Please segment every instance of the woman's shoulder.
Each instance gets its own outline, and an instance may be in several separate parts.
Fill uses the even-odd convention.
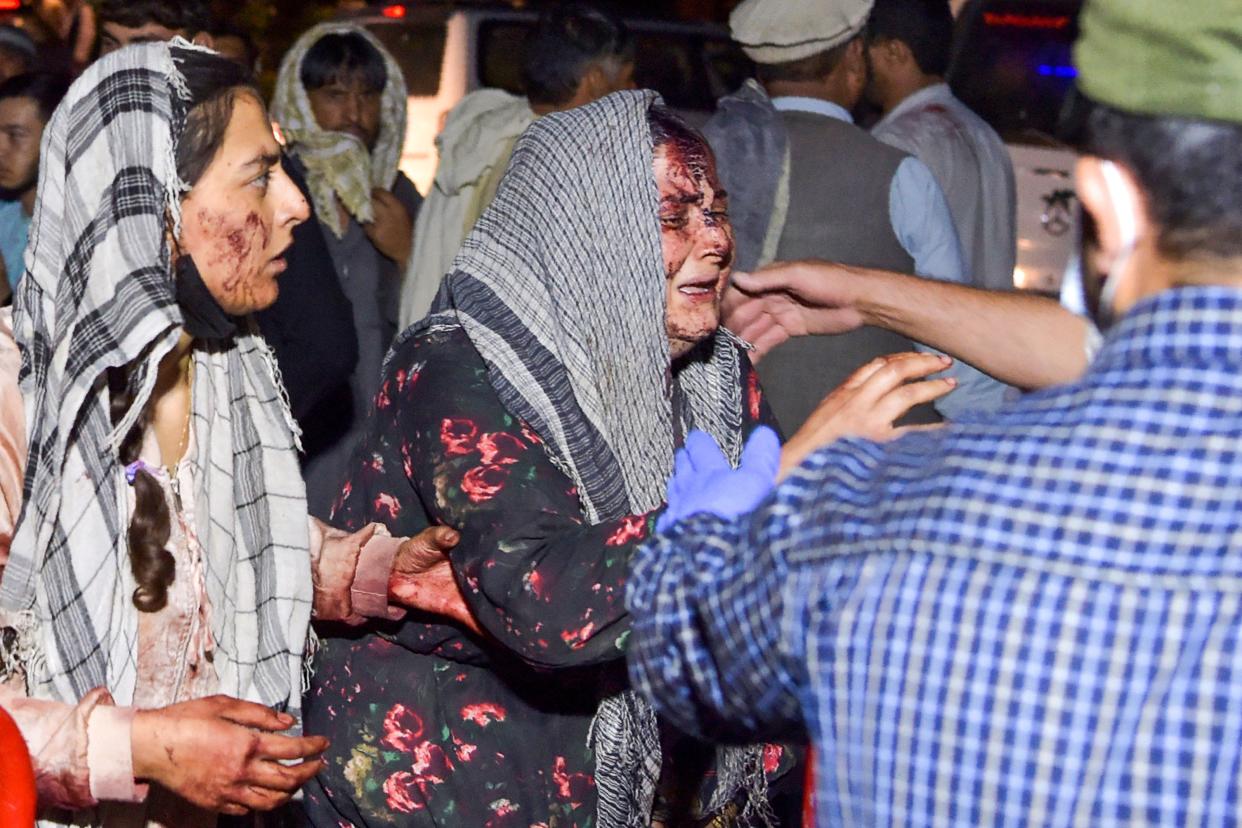
[[[453,323],[423,324],[400,335],[392,347],[384,373],[384,388],[392,386],[415,393],[420,400],[431,402],[438,406],[451,407],[455,401],[472,400],[478,402],[481,396],[490,400],[495,396],[487,379],[487,368],[462,326]]]

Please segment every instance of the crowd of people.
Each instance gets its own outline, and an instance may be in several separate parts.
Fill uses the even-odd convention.
[[[1089,315],[1011,289],[1016,246],[1014,172],[1002,141],[945,84],[954,26],[948,0],[743,0],[729,18],[732,37],[757,68],[699,130],[634,81],[636,41],[613,13],[579,2],[544,9],[524,47],[524,97],[489,88],[468,94],[444,119],[437,176],[425,198],[399,169],[408,95],[398,59],[367,28],[336,21],[309,28],[283,57],[270,101],[257,86],[255,43],[192,0],[108,0],[65,5],[55,61],[20,28],[0,28],[0,256],[12,307],[0,312],[0,751],[11,717],[33,772],[38,824],[50,826],[415,825],[613,828],[819,824],[1232,824],[1242,795],[1242,671],[1237,448],[1242,434],[1242,27],[1223,1],[1086,0],[1075,56],[1077,83],[1064,117],[1086,226],[1073,282]],[[864,100],[880,112],[868,131],[852,115]]]

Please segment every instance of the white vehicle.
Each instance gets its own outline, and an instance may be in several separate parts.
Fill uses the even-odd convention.
[[[421,192],[427,193],[433,180],[438,159],[434,142],[448,111],[469,92],[486,87],[500,88],[520,95],[522,46],[536,19],[536,13],[502,6],[436,2],[412,2],[370,6],[362,11],[345,14],[341,17],[365,26],[381,40],[402,67],[409,91],[408,125],[401,167]],[[659,90],[666,102],[697,124],[706,120],[718,98],[736,89],[753,68],[721,26],[646,20],[626,20],[635,40],[637,86]]]
[[[1073,187],[1074,150],[1054,137],[1061,108],[1077,74],[1070,58],[1082,0],[969,0],[960,11],[950,81],[957,96],[993,126],[1006,142],[1014,166],[1017,204],[1017,256],[1014,278],[1015,287],[1055,295],[1078,237],[1079,210]]]

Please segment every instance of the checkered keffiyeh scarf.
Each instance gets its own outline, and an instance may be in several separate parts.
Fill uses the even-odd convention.
[[[175,302],[166,234],[169,223],[178,228],[184,186],[175,171],[174,148],[186,115],[188,93],[177,65],[192,47],[181,41],[125,49],[96,63],[76,82],[44,131],[37,209],[15,312],[15,332],[23,351],[22,378],[30,449],[24,488],[25,508],[0,590],[0,609],[20,631],[18,653],[30,693],[72,702],[94,687],[106,686],[120,705],[129,703],[135,689],[139,615],[131,600],[134,587],[127,550],[128,504],[118,445],[150,400],[159,362],[181,335],[182,316]],[[260,336],[249,331],[193,350],[194,516],[204,553],[220,691],[298,714],[312,594],[304,488],[298,470],[293,427],[269,351]],[[135,404],[115,430],[110,419],[105,371],[130,364]]]
[[[373,221],[372,190],[376,188],[391,190],[395,182],[406,132],[407,114],[407,91],[401,68],[374,35],[363,28],[351,24],[330,22],[312,27],[298,39],[283,57],[271,106],[272,112],[292,150],[307,167],[309,184],[318,219],[329,227],[339,239],[346,232],[336,205],[337,198],[360,224]],[[322,38],[334,34],[358,34],[372,44],[384,58],[387,74],[387,81],[381,97],[381,124],[376,146],[370,151],[352,134],[322,130],[316,121],[307,92],[301,80],[302,63],[308,51]]]
[[[679,436],[692,426],[711,432],[735,464],[740,456],[743,422],[738,342],[722,330],[705,358],[693,361],[672,378],[665,320],[666,288],[647,111],[658,99],[652,92],[621,92],[581,108],[540,118],[522,135],[494,200],[468,237],[446,277],[434,314],[402,336],[409,337],[427,327],[454,321],[462,325],[489,368],[490,379],[506,409],[528,422],[550,446],[553,461],[575,482],[588,520],[596,524],[661,507]],[[600,828],[648,826],[660,767],[660,741],[654,711],[635,694],[628,691],[602,702],[591,732],[596,757]],[[745,785],[761,800],[762,777],[756,748],[720,750],[718,794],[708,808],[721,808]]]

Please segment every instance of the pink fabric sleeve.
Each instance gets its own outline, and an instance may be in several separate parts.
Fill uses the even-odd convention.
[[[74,810],[93,807],[102,799],[129,802],[143,801],[147,787],[136,785],[133,777],[130,732],[133,710],[112,707],[112,699],[105,688],[96,688],[75,705],[30,698],[10,684],[0,684],[0,705],[13,717],[30,750],[40,805]]]
[[[18,383],[18,375],[20,368],[20,354],[11,330],[11,310],[7,308],[0,312],[0,573],[6,563],[16,522],[21,510],[22,486],[27,449],[26,444],[23,402]]]
[[[389,580],[395,558],[405,538],[395,538],[377,533],[362,549],[357,566],[354,583],[351,589],[351,601],[354,612],[367,618],[386,618],[390,620],[398,620],[406,614],[406,610],[390,605],[388,593]]]
[[[316,578],[316,592],[320,591],[322,583],[339,581],[327,576],[333,561],[348,561],[357,550],[357,559],[352,572],[348,574],[350,603],[353,615],[346,623],[360,623],[369,618],[399,619],[405,616],[405,610],[390,606],[388,600],[388,583],[394,560],[404,538],[392,538],[381,524],[373,524],[375,532],[369,541],[358,550],[360,532],[350,533],[331,527],[312,517],[310,521],[310,554],[313,570],[325,576]]]

